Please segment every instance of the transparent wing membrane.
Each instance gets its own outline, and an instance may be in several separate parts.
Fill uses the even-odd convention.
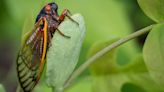
[[[47,25],[44,25],[46,20],[44,20],[44,21],[40,19],[36,24],[34,29],[33,32],[30,32],[27,37],[20,51],[19,52],[17,59],[17,69],[19,81],[22,88],[25,92],[30,92],[34,87],[37,83],[41,75],[41,73],[43,70],[44,69],[39,67],[42,66],[42,67],[45,65],[40,65],[42,64],[40,63],[44,61],[46,53],[43,53],[46,48],[47,50],[47,45],[46,47],[44,46],[45,42],[48,43],[44,40],[46,39],[44,33],[44,31],[47,31]],[[41,25],[45,27],[42,30],[40,26]],[[41,63],[43,64],[45,63]]]

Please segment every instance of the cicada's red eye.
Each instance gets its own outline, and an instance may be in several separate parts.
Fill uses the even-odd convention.
[[[51,6],[49,5],[48,4],[45,8],[46,13],[50,13],[51,11]]]

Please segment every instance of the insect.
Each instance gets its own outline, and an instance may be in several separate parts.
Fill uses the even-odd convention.
[[[58,28],[59,25],[64,21],[65,17],[67,17],[72,21],[78,24],[76,21],[75,21],[69,16],[70,14],[69,10],[65,9],[59,17],[57,10],[58,10],[58,8],[57,4],[53,2],[46,5],[43,8],[38,15],[35,22],[35,25],[32,31],[28,32],[24,39],[25,39],[18,54],[17,59],[17,71],[19,82],[21,87],[24,92],[31,92],[32,90],[36,85],[40,79],[42,73],[44,68],[46,55],[48,49],[51,45],[51,40],[53,36],[53,35],[56,31],[60,33],[63,37],[70,38],[70,37],[61,32]]]

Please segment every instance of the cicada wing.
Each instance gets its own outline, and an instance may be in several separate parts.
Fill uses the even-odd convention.
[[[39,80],[42,72],[43,70],[45,57],[47,49],[47,36],[46,38],[47,32],[47,23],[45,18],[43,18],[39,20],[38,23],[37,22],[33,31],[26,34],[24,42],[21,49],[20,50],[17,57],[17,69],[19,81],[22,88],[25,92],[30,92],[32,90]]]

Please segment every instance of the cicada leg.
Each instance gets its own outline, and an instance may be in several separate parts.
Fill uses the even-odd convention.
[[[65,17],[68,17],[70,20],[78,25],[80,24],[74,20],[70,17],[71,14],[69,10],[68,9],[64,9],[64,10],[60,16],[59,15],[58,21],[60,22],[64,21]]]
[[[71,37],[66,35],[63,33],[57,28],[56,29],[59,33],[61,35],[64,37],[68,38],[72,38]]]

